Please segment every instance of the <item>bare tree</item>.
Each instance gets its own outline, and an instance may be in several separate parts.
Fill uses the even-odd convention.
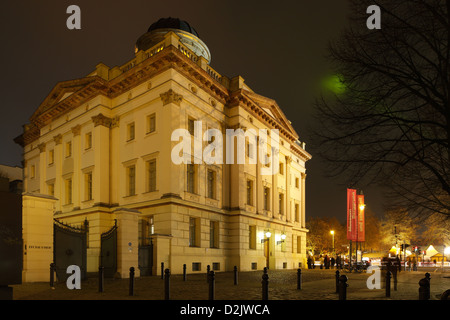
[[[351,14],[350,25],[339,39],[330,45],[329,56],[340,82],[341,88],[338,93],[324,93],[316,104],[317,116],[321,126],[315,130],[315,144],[320,147],[315,151],[330,163],[329,174],[333,176],[345,177],[347,185],[363,187],[373,183],[389,188],[391,205],[404,207],[409,213],[424,217],[432,213],[438,213],[450,217],[450,109],[449,105],[450,79],[450,0],[350,0]],[[381,8],[381,30],[369,30],[366,26],[368,6],[376,4]]]
[[[402,209],[393,209],[387,212],[386,212],[381,222],[381,228],[380,230],[381,240],[384,244],[386,249],[390,249],[391,247],[396,245],[399,246],[404,243],[412,245],[416,242],[418,237],[419,227],[416,219],[410,216],[406,210]]]
[[[432,244],[436,246],[446,246],[450,245],[450,220],[444,219],[442,215],[437,214],[433,214],[425,220],[423,227],[425,228],[421,235],[423,244]]]

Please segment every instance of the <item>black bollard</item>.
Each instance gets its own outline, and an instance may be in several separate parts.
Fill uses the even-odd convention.
[[[339,300],[346,300],[347,292],[347,288],[349,285],[347,284],[348,278],[346,275],[341,275],[339,278]]]
[[[161,279],[164,279],[164,262],[161,262]]]
[[[238,271],[237,266],[234,266],[234,285],[237,285],[238,283]]]
[[[209,277],[210,269],[210,265],[207,265],[207,274],[206,272],[207,277],[205,278],[207,278],[207,282],[209,282]]]
[[[135,271],[134,267],[130,267],[129,278],[129,294],[130,296],[134,296],[134,283]]]
[[[269,277],[267,273],[267,269],[265,268],[264,267],[264,272],[262,278],[262,300],[268,300],[268,291]]]
[[[165,269],[165,300],[170,300],[170,271],[169,269]]]
[[[183,281],[186,281],[186,264],[183,264]]]
[[[215,275],[214,271],[210,271],[209,275],[208,273],[209,293],[209,300],[214,300],[215,294]]]
[[[339,293],[339,281],[340,273],[338,269],[336,272],[335,280],[336,282],[336,293]]]
[[[297,289],[300,290],[302,289],[302,271],[300,267],[297,271]]]
[[[104,292],[104,267],[100,266],[99,269],[98,279],[99,281],[99,292]]]
[[[387,271],[386,274],[385,292],[385,296],[388,297],[390,297],[391,285],[391,279],[392,275],[391,271]]]
[[[52,263],[50,265],[50,287],[54,288],[54,279],[55,265],[56,264]]]

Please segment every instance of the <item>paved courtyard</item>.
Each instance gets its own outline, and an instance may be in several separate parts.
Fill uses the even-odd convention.
[[[165,282],[160,276],[136,277],[134,287],[134,296],[129,296],[129,279],[105,279],[104,286],[104,292],[100,293],[98,289],[98,279],[94,277],[81,281],[81,290],[69,290],[64,282],[56,282],[54,288],[50,287],[49,283],[26,283],[14,286],[14,300],[165,300]],[[390,299],[385,296],[385,289],[368,289],[366,283],[370,274],[364,273],[351,273],[340,271],[348,277],[347,300],[419,300],[419,280],[424,278],[425,272],[431,273],[431,300],[439,300],[442,293],[450,288],[450,272],[443,272],[439,270],[431,271],[422,270],[414,272],[403,271],[398,275],[397,290],[395,290],[392,280]],[[297,270],[269,270],[269,300],[339,300],[335,283],[335,270],[313,269],[315,270],[302,270],[302,290],[297,290]],[[238,284],[234,286],[234,276],[233,272],[216,273],[215,282],[215,300],[238,300],[243,301],[262,300],[262,271],[239,273]],[[170,275],[170,300],[208,300],[209,290],[206,274],[188,275],[187,281],[183,281],[183,275]]]

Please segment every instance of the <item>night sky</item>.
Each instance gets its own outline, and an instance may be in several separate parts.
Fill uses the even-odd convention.
[[[22,127],[58,82],[83,77],[94,70],[99,61],[111,67],[121,65],[134,57],[134,44],[152,23],[163,17],[173,17],[188,21],[197,31],[210,50],[212,57],[211,65],[215,70],[230,78],[240,74],[255,92],[276,100],[300,136],[300,140],[306,142],[306,150],[312,153],[313,159],[307,163],[306,217],[335,217],[345,222],[346,212],[346,186],[325,177],[324,172],[325,165],[312,151],[309,143],[314,99],[318,96],[322,79],[332,72],[325,59],[327,43],[337,38],[347,22],[346,0],[287,1],[201,1],[191,0],[167,1],[136,0],[120,1],[92,0],[88,1],[36,0],[19,1],[3,0],[0,15],[0,28],[2,47],[0,59],[2,65],[0,135],[0,164],[21,166],[22,148],[12,140],[22,133]],[[81,30],[67,30],[67,7],[74,4],[81,8]],[[364,190],[367,207],[378,214],[382,213],[382,200],[375,188],[368,188]]]

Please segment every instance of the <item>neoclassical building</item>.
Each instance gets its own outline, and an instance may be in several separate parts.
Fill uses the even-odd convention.
[[[211,53],[194,29],[185,21],[169,18],[157,21],[137,40],[134,58],[121,66],[109,67],[101,63],[88,75],[79,79],[59,82],[32,115],[21,136],[15,140],[24,146],[24,254],[32,260],[33,241],[42,242],[52,219],[72,226],[88,224],[86,249],[86,272],[96,272],[101,262],[101,234],[117,225],[117,272],[126,277],[129,266],[134,266],[138,274],[159,274],[161,262],[174,273],[182,273],[184,263],[188,273],[205,272],[208,265],[215,271],[231,271],[235,265],[242,271],[260,270],[267,266],[274,269],[295,268],[306,262],[305,193],[305,164],[311,157],[292,125],[275,101],[252,91],[241,77],[228,78],[211,68]],[[279,130],[279,145],[269,150],[278,154],[277,174],[261,175],[262,161],[249,161],[259,158],[250,138],[245,143],[245,164],[195,162],[195,152],[184,154],[194,160],[190,163],[175,164],[171,153],[180,141],[173,141],[172,132],[181,128],[188,130],[193,143],[196,138],[203,149],[211,142],[195,135],[193,130],[200,123],[202,133],[209,129],[217,129],[225,135],[227,129]],[[48,273],[48,259],[57,254],[52,245],[53,238],[46,236],[47,245],[42,245],[49,258],[41,263],[24,260],[24,269],[31,273],[31,265],[38,265]],[[33,209],[39,201],[51,214],[46,227],[32,221],[37,214]],[[150,246],[150,251],[140,250]]]

